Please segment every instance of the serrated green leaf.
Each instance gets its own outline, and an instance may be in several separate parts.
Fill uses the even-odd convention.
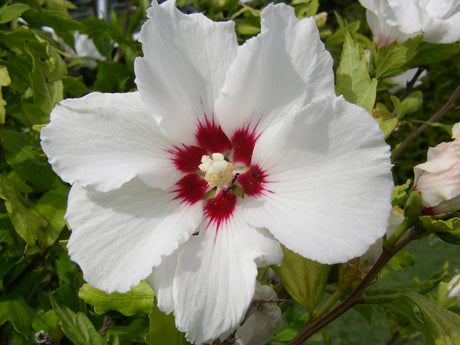
[[[177,345],[185,345],[189,344],[186,340],[184,334],[179,332],[176,328],[173,314],[167,315],[159,310],[157,306],[155,301],[152,309],[149,315],[150,323],[150,330],[148,334],[145,339],[147,345],[156,345],[160,344]]]
[[[404,184],[395,186],[394,189],[392,196],[392,205],[395,206],[401,206],[404,201],[406,200],[409,189],[411,184],[411,180],[409,179]]]
[[[34,310],[22,299],[18,298],[13,298],[0,301],[0,325],[4,324],[5,322],[10,321],[16,331],[24,336],[29,339],[32,333],[32,329],[31,326],[34,314]]]
[[[284,259],[281,266],[273,266],[273,268],[283,282],[284,286],[292,298],[312,312],[314,309],[323,298],[324,290],[331,267],[328,265],[323,265],[317,262],[305,258],[289,250],[283,246]]]
[[[6,23],[18,18],[18,17],[30,7],[26,6],[28,5],[17,3],[9,5],[7,4],[0,8],[0,24]]]
[[[416,263],[415,262],[411,254],[406,251],[402,250],[397,253],[391,259],[387,264],[388,267],[394,271],[400,272],[401,271],[405,268],[407,268],[414,265]]]
[[[91,322],[86,315],[80,312],[75,313],[66,306],[59,306],[51,294],[50,298],[52,306],[56,314],[62,322],[62,329],[65,335],[76,345],[108,345],[107,341],[98,333]]]
[[[421,317],[422,323],[416,322],[415,326],[426,336],[427,342],[430,345],[456,345],[460,344],[460,316],[446,309],[439,306],[423,296],[414,292],[404,292],[401,295],[412,302],[416,304],[421,313]]]
[[[436,219],[429,216],[421,216],[420,219],[422,226],[428,234],[432,233],[436,233],[438,237],[442,239],[447,242],[455,244],[460,244],[460,217],[456,217],[445,220],[440,219]]]
[[[72,95],[70,96],[77,97],[81,97],[90,92],[90,91],[85,84],[82,77],[76,78],[68,76],[63,76],[62,80],[65,94]]]
[[[39,238],[43,235],[43,228],[47,227],[47,222],[33,209],[28,208],[22,204],[19,198],[12,182],[2,175],[0,175],[0,198],[5,201],[5,205],[11,219],[11,221],[18,235],[30,246],[34,246]]]
[[[54,310],[50,309],[46,313],[42,310],[38,311],[35,315],[32,325],[33,329],[38,332],[38,331],[42,330],[48,333],[55,329],[56,329],[57,325],[58,325],[59,319]]]
[[[398,97],[391,95],[391,99],[396,109],[397,113],[397,119],[402,120],[406,114],[409,114],[419,110],[422,106],[423,102],[423,95],[420,91],[413,92],[401,102]]]
[[[35,210],[48,222],[48,226],[43,229],[43,236],[39,238],[39,243],[42,248],[46,248],[50,246],[55,242],[66,225],[66,221],[64,219],[64,215],[66,211],[68,192],[69,189],[67,185],[64,185],[60,188],[54,189],[46,193],[39,199],[35,205]]]
[[[136,314],[149,313],[152,309],[154,301],[154,293],[149,285],[143,280],[138,286],[134,287],[128,292],[123,294],[115,292],[110,294],[108,294],[93,287],[88,284],[84,284],[79,290],[78,296],[83,299],[87,303],[93,305],[96,313],[103,314],[109,311],[114,310],[119,312],[126,316],[132,316]]]
[[[41,108],[44,113],[49,113],[59,101],[63,99],[63,85],[60,77],[65,71],[65,65],[63,68],[63,60],[54,52],[54,58],[51,58],[52,51],[55,48],[51,48],[48,42],[28,41],[25,44],[25,51],[32,57],[33,63],[33,67],[31,75],[31,84],[33,91],[33,95],[34,103]]]
[[[380,128],[383,132],[385,137],[385,139],[389,137],[391,133],[392,133],[399,123],[398,118],[393,118],[385,121],[380,124]]]
[[[348,101],[363,107],[371,114],[375,103],[377,84],[377,80],[369,78],[366,59],[361,50],[359,45],[354,43],[350,35],[346,33],[341,59],[337,71],[336,91],[338,95],[343,95]]]
[[[408,39],[407,41],[400,45],[394,42],[385,49],[381,48],[377,51],[374,57],[374,65],[375,77],[380,80],[385,78],[397,76],[405,72],[409,69],[409,62],[414,58],[418,51],[417,49],[423,36],[417,36],[417,37]]]
[[[0,129],[0,138],[2,141],[3,148],[6,152],[5,156],[8,163],[20,177],[32,184],[36,188],[40,190],[45,189],[51,189],[59,184],[59,180],[49,167],[45,157],[40,156],[40,151],[33,149],[34,144],[18,132],[13,130]]]

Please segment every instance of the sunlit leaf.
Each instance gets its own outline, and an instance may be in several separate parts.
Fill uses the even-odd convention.
[[[374,58],[375,70],[375,77],[380,80],[384,78],[397,76],[405,72],[409,69],[409,62],[414,58],[417,53],[417,49],[422,39],[421,35],[416,37],[408,39],[407,41],[401,44],[394,42],[389,46],[384,49],[380,48],[375,54]]]
[[[117,311],[127,316],[143,313],[149,313],[152,309],[154,301],[154,294],[150,286],[143,280],[138,286],[134,287],[128,292],[123,294],[115,292],[110,294],[104,292],[93,287],[88,284],[84,284],[79,290],[78,294],[85,302],[94,306],[96,313],[103,314],[111,310]]]
[[[86,315],[80,312],[75,313],[66,306],[59,306],[51,294],[51,303],[56,314],[62,322],[62,329],[65,335],[76,345],[108,345],[107,341],[98,333],[91,322]]]
[[[18,17],[30,7],[26,6],[28,5],[17,3],[10,5],[6,4],[0,8],[0,24],[6,23],[11,21],[18,18],[16,17]]]
[[[371,114],[372,114],[376,96],[377,83],[377,79],[371,79],[368,72],[366,59],[362,51],[358,45],[354,43],[350,35],[346,34],[345,40],[341,58],[337,71],[336,91],[338,95],[343,95],[348,101],[363,107]]]

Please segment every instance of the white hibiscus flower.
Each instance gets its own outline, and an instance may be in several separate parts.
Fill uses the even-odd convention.
[[[378,46],[388,47],[394,40],[401,44],[408,39],[424,33],[424,40],[433,43],[451,43],[460,40],[460,1],[456,0],[360,0],[361,4],[367,9],[366,13],[368,22],[373,32],[375,40]]]
[[[326,264],[342,262],[363,254],[387,229],[393,183],[390,169],[389,150],[377,123],[362,109],[334,95],[333,61],[320,41],[314,18],[298,20],[292,8],[282,4],[268,6],[262,13],[262,32],[238,47],[233,22],[214,22],[200,14],[185,15],[176,9],[173,0],[159,5],[153,3],[141,33],[144,55],[134,63],[139,92],[120,94],[92,93],[80,99],[66,99],[52,111],[50,124],[42,130],[42,146],[56,172],[72,185],[66,218],[72,230],[68,245],[70,257],[81,266],[86,281],[101,290],[125,292],[145,278],[153,286],[161,311],[174,313],[178,329],[185,332],[191,343],[208,342],[239,325],[254,295],[258,267],[280,263],[283,258],[279,243],[304,256]]]

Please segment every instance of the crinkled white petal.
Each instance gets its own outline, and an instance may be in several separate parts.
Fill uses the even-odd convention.
[[[297,113],[289,115],[281,122],[271,126],[260,137],[254,150],[252,163],[264,168],[268,176],[264,187],[266,191],[263,196],[245,199],[245,215],[248,222],[257,227],[266,227],[282,244],[305,257],[327,264],[342,262],[363,254],[386,231],[391,208],[391,196],[393,189],[389,148],[377,123],[361,108],[336,97],[329,97],[310,104]]]
[[[159,6],[154,0],[147,13],[150,19],[142,26],[140,40],[143,44],[143,50],[144,56],[136,59],[135,64],[136,81],[142,98],[146,105],[150,107],[162,129],[168,136],[187,144],[192,144],[194,139],[194,130],[198,119],[203,119],[206,114],[210,119],[214,111],[214,102],[223,83],[228,67],[233,60],[238,46],[233,22],[214,22],[201,14],[185,15],[176,8],[174,1],[168,1]]]
[[[142,102],[137,92],[120,94],[93,93],[78,99],[67,99],[63,101],[52,110],[50,123],[41,130],[41,145],[55,172],[65,181],[69,183],[77,182],[84,186],[91,186],[100,191],[106,191],[116,189],[136,176],[140,176],[145,182],[154,187],[167,188],[179,179],[179,175],[173,164],[167,151],[173,147],[172,142],[163,136],[151,115]]]
[[[230,136],[235,128],[240,128],[245,125],[257,126],[261,131],[276,118],[282,117],[287,110],[294,106],[299,106],[314,99],[327,95],[335,95],[334,90],[333,61],[320,39],[314,18],[306,18],[300,21],[295,16],[294,9],[283,4],[266,6],[261,15],[261,33],[256,37],[249,40],[243,45],[239,47],[237,56],[229,69],[221,95],[216,103],[216,116],[225,132]]]
[[[451,43],[460,40],[460,3],[455,0],[434,0],[430,1],[420,0],[406,1],[408,0],[360,0],[361,4],[367,8],[367,17],[369,25],[373,32],[375,40],[379,46],[388,46],[391,42],[396,41],[402,43],[411,37],[414,37],[420,34],[424,34],[424,40],[429,42],[438,43]]]
[[[181,331],[186,332],[187,339],[196,344],[212,341],[224,333],[237,327],[244,316],[254,294],[257,266],[264,266],[272,264],[280,264],[282,260],[282,253],[279,243],[265,230],[256,229],[247,225],[236,210],[231,219],[220,227],[217,233],[214,225],[202,226],[198,235],[192,236],[189,241],[164,260],[159,267],[154,268],[153,273],[147,280],[154,290],[158,301],[159,309],[167,313],[174,312],[177,328]]]
[[[151,274],[153,266],[159,266],[163,256],[168,256],[190,237],[202,220],[202,204],[186,205],[177,200],[173,200],[174,194],[147,186],[138,179],[134,179],[116,190],[105,193],[98,192],[88,187],[84,188],[78,184],[74,184],[69,195],[67,212],[65,217],[72,231],[68,244],[70,258],[79,264],[84,274],[84,279],[93,286],[110,293],[114,291],[125,292]]]

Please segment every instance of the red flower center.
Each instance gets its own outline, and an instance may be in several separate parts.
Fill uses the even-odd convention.
[[[196,145],[183,145],[170,151],[174,163],[178,170],[186,175],[176,183],[175,198],[184,203],[191,205],[205,199],[204,208],[204,214],[208,219],[210,224],[214,223],[218,228],[230,219],[238,202],[238,198],[243,196],[254,197],[263,194],[265,190],[264,184],[267,180],[267,173],[257,165],[251,165],[254,147],[258,137],[255,130],[250,131],[248,126],[237,129],[229,139],[220,126],[213,121],[206,119],[204,123],[200,122],[195,133]],[[215,153],[220,153],[236,167],[232,179],[227,186],[219,188],[208,183],[199,167],[204,156],[210,156]]]

